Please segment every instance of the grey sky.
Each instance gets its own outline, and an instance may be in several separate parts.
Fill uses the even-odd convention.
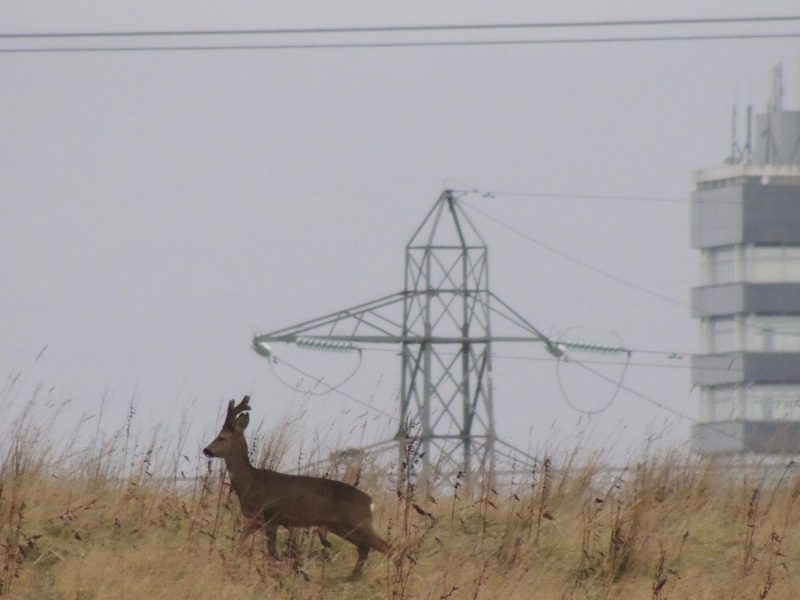
[[[800,105],[800,45],[797,40],[397,49],[106,54],[0,54],[0,278],[0,368],[3,375],[25,372],[13,400],[18,406],[39,382],[54,398],[71,398],[74,414],[92,413],[107,390],[110,421],[121,419],[135,390],[145,424],[175,420],[176,407],[194,401],[191,418],[198,430],[213,430],[219,401],[251,392],[255,417],[269,424],[303,406],[305,435],[329,436],[324,443],[346,442],[362,408],[338,395],[304,398],[281,385],[249,346],[250,336],[401,290],[404,245],[444,186],[600,196],[689,198],[692,170],[720,164],[729,151],[731,105],[766,107],[772,66],[784,61],[787,109]],[[660,8],[630,2],[570,4],[556,3],[441,3],[416,6],[382,2],[312,3],[136,3],[136,8],[104,2],[6,2],[0,6],[2,32],[335,26],[793,14],[795,2],[664,3]],[[582,325],[581,336],[604,340],[619,335],[630,348],[691,352],[697,350],[697,326],[688,308],[632,290],[570,263],[473,212],[474,221],[489,244],[493,290],[549,335]],[[697,279],[697,255],[688,248],[689,212],[687,203],[583,199],[473,196],[468,203],[550,245],[646,288],[687,303]],[[587,422],[563,403],[552,362],[497,359],[495,377],[498,428],[502,436],[524,448],[572,445]],[[609,410],[592,419],[590,444],[639,448],[668,422],[667,443],[681,444],[689,424],[623,391]],[[698,400],[687,369],[634,366],[624,384],[659,402],[696,417]],[[394,354],[370,352],[346,392],[392,412],[400,369]],[[355,359],[279,348],[276,353],[332,383],[348,375]],[[567,366],[561,373],[566,393],[588,408],[602,404],[614,390]],[[394,426],[382,417],[369,421],[364,440],[390,436]],[[632,360],[676,368],[689,363],[637,352]],[[497,353],[549,358],[541,347],[497,349]],[[765,31],[797,31],[795,24],[762,26]],[[43,346],[49,347],[35,367],[30,366]]]

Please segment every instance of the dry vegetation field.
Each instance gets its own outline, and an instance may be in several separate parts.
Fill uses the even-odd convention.
[[[544,457],[535,469],[490,480],[476,480],[471,488],[456,476],[442,476],[429,488],[416,477],[398,480],[396,466],[367,459],[358,472],[358,486],[375,497],[377,530],[403,552],[399,565],[372,552],[361,581],[345,583],[355,557],[354,547],[332,536],[333,547],[325,550],[311,531],[280,532],[281,563],[268,558],[260,533],[243,554],[233,552],[241,522],[238,503],[228,487],[221,461],[208,462],[161,443],[156,435],[142,445],[124,428],[112,436],[99,436],[84,449],[55,450],[23,414],[4,443],[0,471],[0,596],[23,599],[139,599],[346,598],[657,599],[797,599],[800,595],[800,475],[792,466],[766,474],[765,467],[731,470],[721,463],[667,455],[644,457],[618,470],[606,470],[600,461],[575,455],[558,464]],[[260,463],[279,460],[287,432],[281,428],[271,437],[254,440],[254,452]]]

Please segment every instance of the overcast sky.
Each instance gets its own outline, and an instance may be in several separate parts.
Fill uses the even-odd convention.
[[[106,394],[108,427],[121,422],[134,395],[143,427],[175,422],[188,404],[197,439],[216,428],[220,402],[250,392],[254,419],[268,427],[287,415],[300,415],[300,435],[334,446],[391,437],[396,424],[339,394],[306,397],[284,386],[249,347],[252,333],[276,329],[403,289],[404,245],[444,187],[531,193],[526,196],[468,196],[472,218],[489,245],[492,290],[543,331],[602,341],[620,339],[631,349],[677,352],[683,359],[635,351],[624,384],[644,396],[696,419],[699,399],[688,370],[688,354],[699,349],[698,326],[689,314],[689,289],[698,282],[698,254],[688,247],[691,171],[723,163],[731,144],[731,106],[766,108],[774,64],[784,63],[787,110],[800,106],[800,44],[797,39],[399,48],[105,53],[0,53],[0,372],[4,380],[22,374],[12,390],[3,392],[3,420],[30,398],[38,384],[51,401],[72,400],[63,420],[94,414]],[[411,4],[381,2],[295,3],[209,2],[6,2],[0,4],[2,33],[359,26],[788,15],[798,12],[796,2],[671,2],[655,7],[636,2],[579,3],[450,2]],[[495,353],[538,360],[495,359],[495,397],[498,434],[532,452],[581,445],[639,450],[654,434],[676,448],[685,444],[690,423],[623,390],[608,410],[588,420],[568,407],[563,396],[588,409],[604,405],[615,389],[565,364],[559,389],[555,363],[540,346],[496,348]],[[366,351],[357,375],[341,390],[388,413],[396,409],[400,362],[392,352]],[[357,358],[275,347],[275,354],[330,382],[341,381],[357,366]],[[599,30],[482,32],[480,39],[646,34],[653,30]],[[171,43],[175,40],[5,40],[1,47]],[[654,293],[636,291],[542,248],[529,237]],[[723,31],[799,32],[797,23],[729,28]],[[327,38],[327,42],[400,40],[394,33]],[[718,32],[709,25],[692,29],[657,29],[657,33]],[[296,374],[277,365],[277,375],[296,384]],[[407,39],[446,39],[442,33],[427,32]],[[621,366],[610,364],[603,372],[618,378]],[[319,41],[284,36],[279,42]],[[177,44],[216,42],[183,38]]]

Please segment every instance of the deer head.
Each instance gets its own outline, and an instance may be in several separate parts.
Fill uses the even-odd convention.
[[[203,454],[208,457],[224,457],[230,454],[233,447],[237,445],[241,445],[244,441],[244,435],[243,433],[249,422],[249,413],[245,411],[250,410],[249,401],[249,396],[244,396],[242,400],[237,405],[234,400],[230,400],[228,405],[226,417],[221,430],[217,437],[203,450]]]

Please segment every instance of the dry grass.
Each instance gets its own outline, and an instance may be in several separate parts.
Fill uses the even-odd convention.
[[[343,583],[356,557],[352,546],[332,537],[333,549],[325,550],[310,531],[282,532],[283,562],[268,559],[261,536],[255,536],[249,551],[235,556],[232,549],[240,525],[238,504],[228,488],[221,465],[183,458],[180,450],[160,445],[156,436],[144,445],[130,443],[131,431],[96,440],[83,452],[55,453],[42,441],[45,437],[23,424],[4,445],[0,476],[0,597],[38,599],[91,599],[350,598],[659,599],[796,598],[800,585],[800,480],[792,468],[766,478],[759,467],[732,472],[721,464],[671,456],[644,459],[615,472],[607,470],[597,461],[568,461],[562,465],[544,459],[534,472],[523,472],[493,484],[484,479],[468,490],[460,477],[445,478],[428,491],[415,479],[395,480],[390,467],[367,459],[356,479],[375,498],[377,529],[404,552],[400,567],[373,553],[361,582]],[[258,451],[282,452],[276,437],[255,443]],[[157,473],[175,473],[172,478],[156,477]]]

